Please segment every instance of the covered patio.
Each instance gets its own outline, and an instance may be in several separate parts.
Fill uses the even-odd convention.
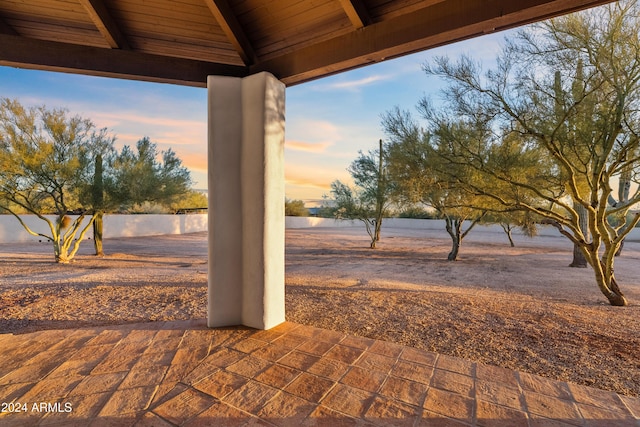
[[[209,217],[208,318],[181,322],[157,322],[0,335],[0,397],[3,404],[0,425],[105,426],[251,425],[270,426],[402,425],[413,426],[640,426],[640,399],[385,342],[284,321],[284,179],[285,87],[384,60],[602,4],[609,0],[294,0],[259,1],[255,0],[5,0],[0,3],[0,65],[203,87],[209,90]]]
[[[294,1],[162,0],[143,2],[134,0],[7,0],[0,3],[0,65],[205,87],[209,90],[209,259],[208,326],[241,325],[266,330],[284,322],[284,180],[285,86],[292,85],[395,57],[502,30],[605,3],[610,0],[490,0],[473,2],[456,0],[348,0]]]

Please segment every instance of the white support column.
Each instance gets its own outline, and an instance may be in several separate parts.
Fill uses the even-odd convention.
[[[208,80],[209,106],[208,168],[209,208],[208,327],[243,325],[260,329],[269,329],[285,321],[284,288],[284,125],[285,86],[270,74],[261,73],[244,78],[210,76]]]

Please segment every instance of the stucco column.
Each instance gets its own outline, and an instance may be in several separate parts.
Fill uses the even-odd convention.
[[[208,287],[208,327],[243,325],[260,329],[268,329],[285,321],[284,291],[284,160],[285,86],[269,73],[261,73],[244,78],[209,76],[208,83],[209,124],[208,129],[209,248]]]

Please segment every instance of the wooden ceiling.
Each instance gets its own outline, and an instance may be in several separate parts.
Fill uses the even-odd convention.
[[[262,71],[269,71],[288,85],[295,84],[387,59],[606,3],[611,0],[0,0],[0,65],[199,86],[206,86],[206,75],[244,76]]]

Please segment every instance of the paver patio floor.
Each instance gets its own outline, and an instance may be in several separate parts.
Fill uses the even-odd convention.
[[[0,413],[0,425],[5,426],[327,426],[626,426],[640,427],[640,399],[441,355],[398,345],[287,322],[268,331],[239,328],[207,329],[204,321],[164,322],[64,330],[43,331],[20,335],[0,334],[0,400],[4,412]]]

